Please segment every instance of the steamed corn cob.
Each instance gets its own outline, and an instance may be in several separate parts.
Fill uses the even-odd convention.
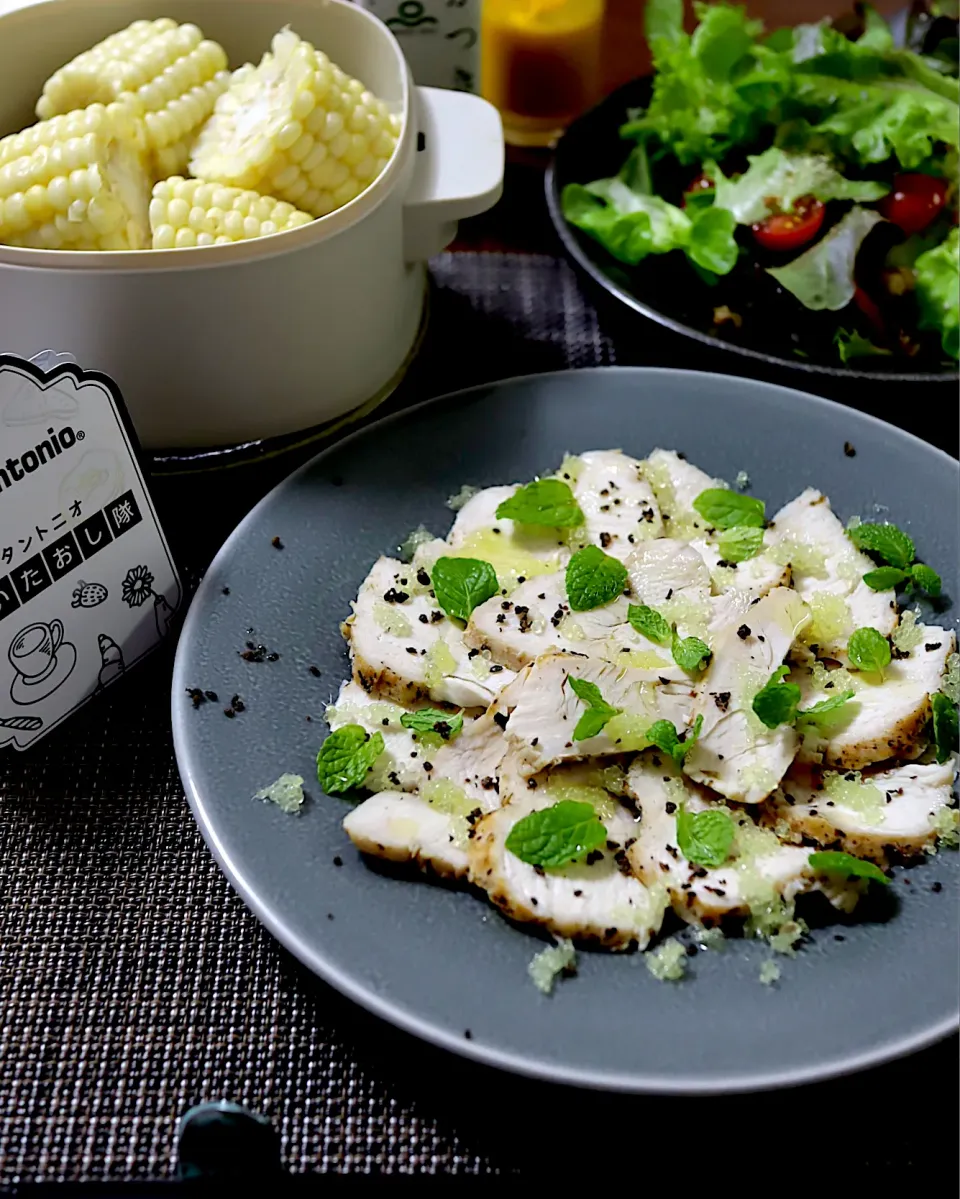
[[[47,81],[36,107],[37,115],[45,119],[95,103],[107,103],[124,98],[143,116],[154,176],[160,178],[185,170],[195,136],[212,111],[217,98],[225,91],[230,79],[225,51],[216,43],[205,39],[195,24],[180,25],[170,19],[136,22],[68,62]]]
[[[192,175],[274,195],[319,218],[351,201],[381,173],[394,150],[400,121],[358,81],[347,76],[324,55],[287,28],[278,33],[258,66],[248,64],[236,71],[226,92],[216,102],[214,113],[199,134],[189,166]]]
[[[20,133],[0,140],[0,243],[36,248],[92,250],[141,249],[149,246],[148,202],[150,182],[144,163],[142,122],[124,104],[98,105],[41,122]]]
[[[173,177],[155,185],[149,211],[154,250],[231,243],[285,231],[311,222],[314,218],[289,204],[255,192],[192,179]]]

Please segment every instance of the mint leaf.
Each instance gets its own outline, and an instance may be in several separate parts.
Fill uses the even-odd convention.
[[[485,561],[467,558],[439,557],[431,570],[431,583],[439,606],[449,615],[466,622],[475,608],[499,592],[499,584],[493,567]]]
[[[691,863],[711,868],[720,867],[727,858],[734,838],[735,828],[733,821],[727,814],[715,809],[708,809],[691,815],[682,804],[676,816],[676,828],[678,845],[685,858]]]
[[[700,493],[693,502],[693,508],[711,525],[724,531],[739,526],[753,527],[762,529],[765,523],[765,509],[763,501],[751,496],[725,489],[711,488]]]
[[[921,563],[914,563],[909,570],[911,581],[932,597],[939,597],[942,589],[942,582],[940,576],[930,567]]]
[[[943,692],[939,691],[930,696],[936,761],[941,764],[947,761],[951,753],[960,747],[960,723],[957,706]]]
[[[818,872],[839,875],[843,877],[858,877],[888,885],[889,881],[880,868],[874,864],[841,851],[826,851],[809,854],[808,863]]]
[[[573,611],[585,611],[604,605],[617,597],[622,592],[627,579],[627,571],[621,562],[605,553],[596,546],[590,545],[574,553],[567,565],[565,578],[568,600]]]
[[[454,714],[431,708],[426,708],[415,711],[402,713],[400,724],[416,734],[435,732],[445,741],[451,740],[459,734],[463,726],[463,716],[459,712]]]
[[[682,764],[686,755],[695,743],[699,736],[703,721],[702,715],[698,715],[697,719],[692,729],[688,731],[684,740],[681,740],[674,725],[670,721],[663,719],[656,722],[648,729],[646,734],[647,738],[653,745],[672,758],[679,768]]]
[[[797,720],[803,720],[818,724],[824,716],[835,712],[847,703],[856,694],[853,689],[849,689],[816,703],[809,708],[798,711]]]
[[[659,644],[664,644],[670,640],[672,635],[671,626],[661,614],[654,609],[646,605],[636,605],[630,604],[628,608],[628,619],[631,626],[637,631],[649,639]]]
[[[555,528],[573,527],[583,522],[583,515],[569,486],[560,479],[548,478],[537,480],[519,488],[515,493],[496,508],[497,519],[510,519],[519,523],[534,524]]]
[[[588,710],[581,715],[574,730],[573,741],[584,740],[599,734],[610,719],[621,710],[611,706],[604,700],[598,687],[590,681],[568,676],[568,681],[572,689],[579,699],[586,705]]]
[[[897,567],[885,566],[868,572],[863,577],[863,581],[867,586],[876,591],[881,591],[894,588],[906,580],[909,576],[907,572]]]
[[[505,841],[506,848],[521,860],[535,866],[550,867],[563,866],[602,845],[606,841],[607,832],[592,804],[565,800],[544,809],[530,813],[513,826]]]
[[[911,538],[894,524],[862,523],[847,530],[848,537],[859,549],[875,554],[890,565],[904,569],[912,562],[915,556],[915,546]]]
[[[694,673],[704,669],[712,654],[710,647],[703,641],[695,637],[681,639],[674,631],[672,643],[672,655],[677,665],[687,672]]]
[[[324,742],[317,756],[317,779],[324,791],[329,795],[340,794],[362,785],[371,766],[384,749],[384,739],[379,731],[371,736],[361,725],[347,724],[331,734]]]
[[[856,630],[849,639],[847,653],[850,662],[858,671],[875,672],[882,676],[884,668],[891,662],[891,650],[888,640],[874,628],[868,626]]]
[[[718,541],[718,547],[723,560],[738,563],[754,557],[762,550],[764,533],[762,527],[736,526],[720,534]]]
[[[801,696],[800,688],[794,684],[782,682],[789,672],[789,667],[782,665],[774,671],[766,685],[753,697],[752,710],[767,728],[773,729],[784,723],[791,724],[795,721]]]

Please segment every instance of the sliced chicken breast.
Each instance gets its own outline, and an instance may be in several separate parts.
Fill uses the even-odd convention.
[[[788,901],[805,891],[826,887],[830,900],[847,911],[856,902],[856,890],[843,884],[818,883],[808,862],[810,850],[781,842],[773,832],[760,828],[753,810],[720,806],[708,793],[681,776],[670,761],[653,749],[635,758],[626,776],[626,792],[635,800],[642,814],[638,833],[627,853],[635,872],[648,885],[665,884],[675,911],[684,921],[712,926],[727,916],[746,916],[753,910],[765,910],[779,897]],[[737,827],[728,862],[714,869],[690,863],[680,851],[677,834],[677,814],[681,803],[691,815],[717,807],[729,815]]]
[[[517,775],[517,767],[512,764],[510,741],[504,736],[503,727],[506,722],[505,708],[499,707],[504,701],[502,696],[489,710],[463,730],[461,734],[439,748],[424,769],[427,778],[448,780],[463,791],[471,801],[486,811],[499,806],[503,781]]]
[[[688,540],[692,537],[705,536],[708,525],[693,508],[693,502],[703,490],[724,486],[722,481],[712,478],[676,452],[657,448],[641,464],[643,475],[650,484],[659,503],[666,536]]]
[[[517,523],[508,519],[497,519],[496,514],[497,507],[515,493],[518,485],[487,488],[472,496],[460,510],[447,538],[448,547],[444,552],[455,556],[472,557],[491,562],[502,585],[510,592],[520,580],[555,571],[567,561],[571,552],[563,532]]]
[[[701,555],[684,542],[673,538],[666,537],[639,545],[625,561],[635,602],[655,608],[671,623],[675,623],[680,636],[704,636],[711,618],[712,606],[710,573]]]
[[[644,733],[658,719],[670,720],[680,731],[686,727],[696,690],[677,667],[660,675],[656,670],[617,666],[598,659],[549,653],[523,672],[511,690],[510,715],[505,729],[524,775],[532,775],[556,763],[595,757],[608,757],[632,751],[646,744]],[[624,714],[613,718],[599,734],[579,741],[574,740],[575,727],[586,708],[568,682],[570,676],[597,685],[605,702]]]
[[[582,532],[585,540],[602,548],[609,554],[622,560],[629,556],[635,546],[643,541],[659,537],[663,531],[659,508],[651,487],[641,474],[639,461],[618,451],[588,451],[578,456],[580,465],[573,490],[584,517]]]
[[[921,626],[924,640],[906,656],[895,659],[885,671],[883,681],[871,674],[839,674],[833,686],[815,684],[813,672],[797,668],[790,677],[801,686],[802,707],[806,708],[854,685],[857,694],[824,725],[801,722],[802,743],[798,760],[838,769],[852,770],[894,758],[914,759],[926,746],[925,730],[930,717],[929,695],[939,689],[949,655],[956,650],[956,638],[953,631],[934,626]]]
[[[567,599],[564,573],[531,579],[518,587],[509,598],[495,597],[473,611],[464,636],[466,644],[473,650],[489,653],[491,660],[517,671],[548,652],[575,653],[616,661],[623,652],[645,655],[642,660],[668,673],[676,670],[668,647],[655,644],[634,630],[628,620],[629,599],[622,596],[603,606],[586,612],[572,612]]]
[[[372,796],[357,806],[344,818],[343,827],[360,853],[399,863],[411,862],[444,878],[458,878],[466,876],[468,863],[464,838],[457,835],[451,815],[434,807],[417,795],[386,790]]]
[[[932,846],[941,828],[938,815],[953,804],[952,788],[958,772],[955,754],[945,764],[909,764],[859,775],[826,776],[826,781],[815,774],[798,769],[792,770],[764,812],[767,822],[782,822],[796,833],[812,839],[825,848],[837,848],[886,866],[891,855],[915,856]]]
[[[541,777],[536,790],[524,786],[508,795],[506,805],[478,821],[472,830],[468,851],[470,881],[486,892],[492,903],[512,920],[539,925],[557,936],[600,945],[609,949],[644,948],[659,929],[667,903],[663,886],[646,887],[632,874],[625,848],[636,833],[635,817],[612,796],[589,782],[593,774],[586,768],[561,768]],[[599,815],[607,829],[607,843],[579,863],[557,868],[536,867],[525,862],[506,849],[505,842],[516,822],[533,812],[550,806],[562,799],[595,796]]]
[[[716,538],[712,540],[698,537],[690,541],[690,547],[700,555],[707,568],[712,582],[717,591],[721,593],[733,589],[750,592],[751,596],[763,595],[777,586],[789,586],[791,580],[790,567],[774,560],[769,553],[762,551],[754,557],[738,563],[729,562],[723,557]],[[768,541],[771,534],[766,534]]]
[[[768,730],[752,712],[753,699],[786,656],[802,617],[794,592],[778,587],[752,604],[740,625],[730,625],[718,637],[713,648],[713,658],[703,678],[690,721],[704,717],[699,739],[687,754],[683,769],[696,781],[712,788],[727,798],[747,803],[758,803],[775,789],[798,749],[798,736],[789,724]]]
[[[342,684],[335,704],[327,709],[325,716],[332,732],[348,724],[359,724],[371,734],[379,732],[384,740],[384,750],[371,769],[365,785],[372,791],[389,790],[414,791],[431,776],[424,771],[424,761],[429,762],[432,755],[415,739],[412,731],[403,727],[400,721],[407,709],[369,694],[353,680],[347,680]],[[467,713],[464,717],[465,729],[474,721]]]
[[[351,617],[344,623],[343,632],[349,643],[355,680],[366,692],[404,704],[427,700],[469,708],[486,707],[513,676],[502,667],[485,663],[473,664],[461,630],[437,605],[426,574],[396,560],[383,557],[376,562],[361,587]]]
[[[874,569],[876,564],[853,545],[840,521],[833,512],[828,499],[815,489],[809,488],[775,514],[766,536],[773,537],[780,557],[791,564],[794,588],[812,608],[816,619],[818,605],[825,606],[833,632],[817,640],[820,657],[835,655],[844,651],[853,629],[870,626],[887,636],[896,626],[898,618],[894,590],[874,592],[862,582],[864,574]]]

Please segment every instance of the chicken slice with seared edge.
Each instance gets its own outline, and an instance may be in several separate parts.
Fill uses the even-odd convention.
[[[792,726],[784,724],[769,730],[751,710],[755,694],[764,687],[791,647],[797,629],[805,617],[795,595],[790,589],[778,588],[751,604],[740,625],[730,624],[714,643],[712,659],[703,678],[690,722],[703,717],[700,736],[685,758],[684,769],[690,777],[730,799],[747,803],[759,803],[775,789],[797,751],[798,737]]]
[[[952,787],[958,774],[955,754],[946,763],[912,763],[874,772],[819,775],[794,767],[763,812],[766,821],[785,823],[793,831],[813,839],[821,846],[840,849],[885,865],[891,853],[913,857],[933,845],[938,835],[957,825],[947,813],[953,803]]]
[[[382,791],[368,798],[351,811],[343,820],[343,827],[358,850],[367,855],[399,863],[412,863],[443,878],[461,878],[467,874],[466,832],[469,826],[465,818],[462,829],[457,829],[454,817],[447,811],[440,809],[418,795],[393,791]]]
[[[642,816],[635,841],[626,852],[635,871],[648,886],[659,882],[667,887],[672,905],[682,919],[711,926],[727,916],[741,916],[769,910],[778,898],[788,901],[809,890],[824,890],[831,902],[846,911],[854,906],[858,894],[857,887],[816,878],[809,862],[810,849],[782,843],[773,832],[759,827],[753,809],[727,808],[678,773],[671,761],[654,749],[637,756],[626,774],[625,791],[637,804]],[[711,869],[688,861],[679,846],[676,820],[681,806],[692,815],[714,808],[728,814],[735,827],[729,860]]]
[[[930,695],[939,689],[949,655],[956,650],[955,632],[934,626],[921,626],[924,640],[907,654],[894,659],[885,669],[883,679],[873,674],[856,672],[795,669],[790,678],[801,686],[803,709],[853,687],[856,695],[821,724],[801,722],[802,743],[798,757],[801,762],[820,763],[827,767],[852,770],[894,758],[913,759],[923,752],[926,745],[925,731],[930,717]]]
[[[647,887],[632,875],[625,848],[636,833],[635,816],[596,782],[597,771],[585,766],[564,766],[538,777],[536,790],[521,784],[507,794],[505,805],[480,819],[472,829],[467,851],[470,881],[486,892],[492,903],[513,920],[539,925],[556,936],[596,943],[608,949],[644,948],[659,929],[667,899],[663,886]],[[552,869],[526,863],[506,848],[505,842],[517,821],[563,800],[593,803],[607,831],[607,843],[578,862]]]
[[[365,691],[405,704],[429,699],[466,708],[486,707],[513,676],[501,666],[488,667],[485,662],[474,664],[464,643],[462,629],[439,608],[429,586],[429,578],[424,570],[389,558],[379,558],[361,586],[352,616],[344,622],[343,632],[350,645],[355,680]]]

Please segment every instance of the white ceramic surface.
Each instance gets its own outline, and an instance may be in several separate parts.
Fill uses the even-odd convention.
[[[25,127],[44,80],[67,59],[135,19],[163,15],[195,23],[226,48],[232,66],[259,59],[276,31],[288,24],[405,115],[397,151],[379,179],[351,204],[307,226],[268,238],[204,249],[107,253],[39,251],[0,246],[0,349],[28,357],[46,348],[72,353],[84,367],[106,371],[120,384],[142,443],[149,448],[211,446],[287,433],[332,419],[390,389],[401,375],[421,323],[425,283],[424,260],[450,242],[460,218],[483,212],[500,197],[503,167],[502,131],[497,111],[475,96],[413,87],[401,50],[385,26],[358,7],[338,0],[170,0],[50,0],[0,17],[0,133]]]

